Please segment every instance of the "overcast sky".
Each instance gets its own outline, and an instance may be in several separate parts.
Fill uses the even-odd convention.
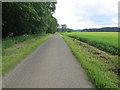
[[[120,0],[57,0],[56,9],[55,14],[54,12],[54,17],[56,17],[58,21],[59,24],[66,24],[68,28],[76,29],[93,28],[110,27],[114,27],[118,26],[118,1]]]

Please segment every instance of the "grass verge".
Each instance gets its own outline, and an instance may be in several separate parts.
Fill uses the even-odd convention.
[[[40,35],[40,34],[38,35],[28,35],[11,38],[10,38],[3,40],[2,55],[2,73],[3,75],[7,72],[22,60],[34,50],[38,47],[44,42],[52,37],[54,35],[48,34]]]
[[[88,75],[88,76],[93,84],[97,87],[95,88],[109,88],[108,90],[112,88],[120,89],[119,85],[118,87],[119,79],[118,74],[116,70],[117,70],[118,64],[118,56],[113,56],[95,48],[87,44],[73,38],[68,37],[66,36],[62,36],[65,41],[68,45],[75,56],[85,70]]]
[[[73,32],[69,33],[64,33],[62,34],[76,39],[89,44],[90,45],[91,45],[99,49],[107,52],[113,55],[120,55],[120,51],[119,53],[120,49],[118,47],[118,32],[81,32],[75,33],[77,32]]]

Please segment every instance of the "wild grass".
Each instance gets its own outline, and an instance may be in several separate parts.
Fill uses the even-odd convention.
[[[2,42],[2,48],[5,49],[11,47],[12,45],[20,43],[25,41],[31,39],[43,36],[46,36],[48,34],[37,34],[33,35],[26,35],[14,37],[8,38],[3,39]]]
[[[119,80],[119,78],[117,74],[118,74],[116,70],[117,69],[116,66],[118,66],[118,57],[116,56],[114,56],[100,50],[78,40],[70,37],[64,36],[63,37],[65,41],[68,45],[75,56],[85,70],[89,77],[89,78],[93,84],[94,84],[96,88],[107,88],[107,90],[111,90],[111,88],[115,88],[115,90],[120,90],[120,87],[118,86]]]
[[[119,53],[120,49],[118,44],[118,32],[83,32],[75,33],[77,32],[73,32],[71,33],[64,33],[61,35],[65,35],[76,39],[89,44],[100,49],[101,50],[105,51],[113,55],[120,55],[120,51]]]
[[[3,75],[7,72],[22,60],[34,50],[39,46],[45,41],[52,37],[54,35],[49,34],[43,35],[44,34],[41,34],[37,35],[27,35],[11,38],[3,39],[3,43],[2,46],[3,44],[2,51],[2,73]]]

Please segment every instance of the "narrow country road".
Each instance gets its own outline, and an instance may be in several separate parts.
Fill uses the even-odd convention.
[[[57,34],[53,36],[54,37],[48,40],[44,43],[41,46],[28,56],[19,64],[13,69],[9,72],[3,77],[3,88],[93,88],[93,86],[86,75],[84,71],[73,55],[69,48],[61,37]]]

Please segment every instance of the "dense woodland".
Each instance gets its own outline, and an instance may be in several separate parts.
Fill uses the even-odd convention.
[[[4,39],[6,37],[12,37],[26,34],[30,34],[47,33],[54,33],[56,31],[57,27],[57,22],[56,17],[55,19],[52,15],[55,11],[56,7],[55,6],[56,3],[52,2],[23,2],[25,3],[21,2],[8,2],[10,3],[5,2],[3,3],[2,4],[2,18],[3,16],[2,21],[3,21],[2,24],[2,31]]]

